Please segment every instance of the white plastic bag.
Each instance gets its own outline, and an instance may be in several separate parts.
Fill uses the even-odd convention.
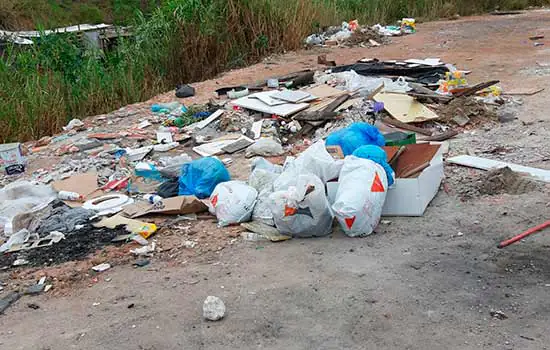
[[[273,213],[272,215],[270,204],[270,196],[273,192],[272,186],[271,188],[267,188],[259,192],[257,199],[256,205],[254,207],[252,215],[252,221],[259,221],[271,226],[274,226]]]
[[[283,166],[283,170],[281,174],[276,178],[273,184],[274,191],[282,191],[287,190],[291,186],[295,186],[297,179],[299,175],[299,171],[297,168],[295,163],[296,159],[292,156],[287,157]]]
[[[382,166],[370,160],[348,155],[345,160],[339,179],[339,185],[334,204],[332,206],[335,215],[345,233],[350,237],[365,236],[371,234],[379,223],[388,188],[388,183],[386,173]]]
[[[282,145],[276,140],[272,138],[261,138],[247,148],[245,154],[246,157],[249,158],[253,156],[278,156],[283,154],[284,152]]]
[[[335,159],[330,155],[326,149],[325,142],[324,140],[320,140],[312,145],[297,157],[294,163],[299,173],[310,173],[319,177],[323,183],[324,183],[337,178],[343,165],[343,160],[339,159]]]
[[[211,205],[210,210],[212,214],[215,214],[218,220],[218,225],[221,227],[250,220],[257,199],[258,193],[254,188],[241,181],[229,181],[218,184],[215,188],[210,198]]]
[[[279,177],[282,167],[277,165],[274,165],[262,158],[256,158],[252,165],[253,170],[249,177],[248,184],[259,192],[256,204],[254,207],[252,215],[252,220],[256,221],[260,221],[268,225],[274,226],[273,217],[269,204],[269,195],[274,192],[273,185],[275,180]]]
[[[307,237],[324,236],[330,234],[332,230],[333,215],[326,196],[323,182],[316,176],[312,174],[302,174],[297,177],[295,186],[290,186],[288,190],[275,192],[270,195],[270,202],[269,202],[275,225],[281,234],[292,235],[296,237]]]
[[[3,231],[6,236],[27,227],[13,227],[13,218],[20,214],[40,210],[48,205],[52,201],[58,197],[56,193],[49,185],[36,185],[26,181],[19,181],[9,184],[0,190],[0,232]]]

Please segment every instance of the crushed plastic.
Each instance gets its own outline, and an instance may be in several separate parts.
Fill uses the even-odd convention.
[[[346,128],[338,130],[332,133],[326,138],[326,146],[340,146],[345,156],[351,155],[358,147],[366,145],[375,145],[381,147],[385,145],[385,140],[383,136],[377,128],[365,122],[356,122]]]
[[[200,199],[209,198],[215,187],[220,183],[225,182],[230,180],[230,175],[222,162],[216,158],[210,157],[205,157],[185,164],[182,166],[181,175],[179,178],[179,195],[194,195]]]

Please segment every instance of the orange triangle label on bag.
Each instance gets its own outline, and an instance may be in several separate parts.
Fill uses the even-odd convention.
[[[216,207],[218,200],[218,194],[216,194],[216,195],[212,197],[211,202],[214,207]]]
[[[375,175],[375,177],[371,187],[371,192],[385,192],[385,189],[383,185],[379,176],[378,172],[376,172]]]
[[[287,216],[292,216],[296,214],[298,210],[296,209],[298,208],[290,207],[287,205],[285,205],[284,214],[285,218]]]
[[[356,218],[356,216],[352,216],[354,217],[346,218],[345,217],[345,222],[349,230],[350,229],[351,229],[353,225]]]

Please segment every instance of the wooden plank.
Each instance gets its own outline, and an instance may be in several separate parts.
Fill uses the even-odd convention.
[[[503,95],[507,95],[512,96],[516,95],[517,96],[531,96],[541,92],[545,90],[544,88],[533,88],[531,89],[527,88],[525,89],[517,89],[507,92],[503,92]]]
[[[322,84],[308,89],[305,89],[304,91],[321,99],[323,98],[330,97],[335,97],[348,92],[341,90],[332,87],[326,84]]]
[[[375,101],[384,103],[384,107],[388,113],[398,120],[404,123],[422,122],[430,120],[434,120],[439,118],[439,116],[424,105],[413,98],[413,97],[406,95],[391,93],[381,93],[374,96]]]
[[[394,119],[387,118],[383,118],[382,121],[383,123],[391,125],[396,127],[402,129],[428,136],[432,136],[432,132],[429,130],[417,127],[413,125],[407,124]]]
[[[469,88],[465,89],[465,90],[453,95],[454,98],[458,98],[464,96],[471,96],[480,91],[494,85],[499,83],[501,81],[497,80],[493,80],[488,82],[480,83]]]
[[[484,158],[466,155],[462,155],[447,159],[448,163],[485,170],[488,170],[496,168],[509,167],[512,171],[527,175],[534,179],[549,183],[550,183],[550,170],[528,167],[515,164],[498,161]]]

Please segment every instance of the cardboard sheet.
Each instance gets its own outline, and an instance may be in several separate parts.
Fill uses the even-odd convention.
[[[383,102],[386,111],[396,119],[402,122],[407,123],[420,122],[437,119],[440,117],[421,103],[417,101],[412,97],[404,94],[388,93],[380,93],[373,97],[378,102]]]
[[[66,179],[58,181],[52,183],[52,187],[56,192],[63,191],[74,192],[78,193],[83,196],[87,199],[92,199],[104,195],[104,192],[98,189],[97,178],[97,173],[86,173],[74,175]],[[71,207],[81,207],[83,203],[82,202],[68,201],[64,201],[64,203]]]
[[[328,97],[336,97],[349,92],[337,89],[325,84],[323,84],[307,89],[303,90],[315,96],[320,99],[322,99]]]
[[[194,196],[177,196],[179,197],[166,198],[155,204],[151,204],[144,202],[140,202],[130,205],[124,207],[124,213],[133,218],[141,217],[147,215],[181,215],[195,213],[200,213],[208,210],[208,207],[200,200]]]

